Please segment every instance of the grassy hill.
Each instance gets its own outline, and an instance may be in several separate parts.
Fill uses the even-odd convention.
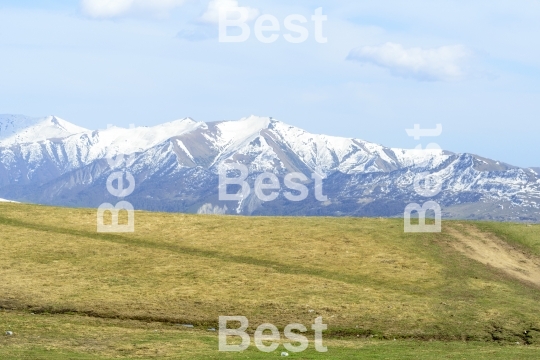
[[[398,359],[417,358],[534,359],[540,348],[540,225],[445,221],[442,234],[404,234],[401,219],[305,218],[261,218],[204,216],[137,212],[135,234],[97,234],[95,210],[58,208],[2,203],[0,211],[0,331],[14,331],[14,336],[0,336],[0,358],[104,359],[109,358],[258,358],[278,357],[283,348],[272,354],[259,353],[253,346],[243,354],[218,354],[217,334],[207,331],[208,326],[217,328],[218,317],[240,315],[249,318],[252,332],[259,324],[270,322],[282,329],[289,323],[311,324],[320,315],[330,328],[323,336],[330,353],[321,355],[310,350],[292,357],[309,359],[392,358]],[[194,324],[193,330],[178,324]]]

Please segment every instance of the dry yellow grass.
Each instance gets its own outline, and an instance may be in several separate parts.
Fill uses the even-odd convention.
[[[523,331],[540,327],[538,315],[540,295],[537,289],[515,281],[496,271],[465,257],[448,245],[450,234],[403,234],[401,219],[259,218],[202,216],[137,212],[135,234],[97,234],[96,229],[96,211],[11,204],[1,204],[0,209],[0,305],[10,308],[57,313],[71,312],[106,318],[120,318],[216,326],[219,315],[246,315],[254,326],[268,321],[281,327],[294,322],[311,324],[316,316],[323,316],[333,335],[376,335],[390,337],[492,340],[494,335],[509,341],[524,341]]]

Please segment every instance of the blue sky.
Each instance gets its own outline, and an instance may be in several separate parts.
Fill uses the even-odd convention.
[[[289,44],[282,36],[273,44],[263,44],[253,37],[242,43],[219,43],[217,36],[217,25],[208,20],[210,0],[149,0],[19,1],[5,0],[0,3],[0,112],[40,116],[54,114],[79,125],[95,129],[111,124],[126,127],[130,124],[149,126],[184,117],[205,121],[230,120],[252,115],[270,116],[315,133],[361,138],[388,146],[409,148],[434,142],[451,151],[473,153],[521,166],[540,166],[540,21],[540,3],[536,1],[390,1],[272,1],[238,0],[238,6],[250,8],[260,14],[272,14],[282,23],[288,15],[299,14],[309,18],[319,6],[328,17],[323,28],[327,43],[315,42],[313,23],[306,24],[310,37],[302,44]],[[417,123],[428,129],[443,124],[443,135],[419,142],[407,136],[405,130]],[[211,0],[231,4],[232,0]]]

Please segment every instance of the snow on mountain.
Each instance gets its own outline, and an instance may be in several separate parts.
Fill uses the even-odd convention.
[[[32,118],[20,115],[0,115],[0,141],[10,137],[17,134],[17,132],[34,125],[39,122],[40,118]]]
[[[191,132],[205,124],[201,122],[197,123],[191,119],[186,118],[151,127],[138,127],[129,129],[116,127],[112,127],[105,130],[92,131],[88,131],[77,136],[65,139],[66,146],[74,148],[83,142],[88,149],[86,158],[84,162],[87,163],[102,158],[119,154],[129,155],[146,151],[160,144],[173,137]]]
[[[53,164],[62,172],[73,170],[92,163],[98,160],[113,157],[119,154],[129,155],[145,152],[173,137],[188,133],[205,124],[197,123],[191,119],[182,119],[152,127],[139,127],[131,129],[113,127],[103,130],[92,131],[75,126],[57,118],[53,117],[21,130],[4,142],[0,142],[0,162],[11,172],[18,163],[16,159],[18,153],[26,163],[38,168],[43,164]],[[32,135],[36,139],[32,142],[27,141]],[[42,129],[36,135],[33,130]],[[29,178],[33,175],[34,171],[30,171]],[[18,138],[23,141],[17,142]]]
[[[266,117],[251,116],[237,121],[226,121],[208,124],[187,119],[182,119],[151,127],[139,127],[130,129],[114,127],[103,130],[91,131],[76,126],[55,117],[40,119],[23,118],[20,127],[12,126],[13,134],[0,142],[0,148],[17,145],[27,162],[36,164],[48,157],[65,170],[87,165],[97,160],[121,154],[129,155],[143,153],[174,138],[178,157],[182,152],[189,161],[186,166],[200,165],[209,167],[242,157],[250,160],[248,165],[252,171],[273,171],[278,164],[282,171],[310,171],[325,175],[338,171],[349,174],[355,173],[385,171],[406,166],[437,165],[448,158],[436,149],[427,151],[391,149],[358,139],[344,138],[311,134],[303,130]],[[201,142],[206,142],[205,157],[201,159]],[[152,159],[148,159],[147,165],[151,166]]]
[[[428,172],[443,180],[443,191],[436,198],[444,208],[448,217],[512,219],[540,219],[540,168],[523,169],[470,154],[456,154],[441,150],[395,149],[357,139],[314,134],[271,118],[252,116],[236,121],[205,123],[186,118],[155,126],[127,129],[114,127],[93,131],[78,127],[56,117],[35,119],[18,116],[0,116],[0,196],[20,200],[61,205],[96,206],[109,199],[104,184],[109,174],[117,170],[109,168],[106,158],[119,154],[132,155],[118,167],[128,169],[136,178],[137,187],[130,199],[139,208],[154,210],[204,212],[210,209],[228,209],[229,213],[255,214],[397,216],[410,202],[426,202],[414,190],[414,179],[418,174]],[[273,172],[282,180],[287,173],[302,172],[309,179],[313,172],[325,176],[325,192],[330,200],[323,206],[315,201],[298,204],[279,201],[264,204],[252,195],[239,203],[222,202],[217,198],[218,172],[231,162],[239,162],[247,166],[251,174],[249,180],[251,187],[256,175],[263,172]]]
[[[8,147],[16,144],[27,143],[33,143],[43,141],[49,139],[59,139],[67,137],[71,135],[83,132],[88,130],[70,123],[64,120],[54,116],[50,116],[45,118],[32,118],[19,115],[0,115],[0,147]]]
[[[255,137],[259,135],[262,130],[267,128],[271,121],[271,118],[263,117],[252,116],[245,118],[243,118],[237,121],[226,121],[218,123],[217,127],[218,131],[216,145],[222,149],[231,148],[237,148],[243,144],[252,141]]]

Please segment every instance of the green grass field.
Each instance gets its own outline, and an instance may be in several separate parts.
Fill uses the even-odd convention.
[[[330,328],[324,334],[328,354],[315,353],[312,343],[307,351],[290,357],[301,359],[537,359],[540,352],[540,290],[535,266],[540,264],[540,225],[445,221],[442,234],[404,234],[402,219],[311,218],[260,218],[205,216],[137,212],[135,234],[97,234],[95,210],[56,208],[7,203],[0,206],[0,332],[13,331],[14,336],[0,336],[0,359],[100,359],[127,358],[214,359],[264,359],[279,356],[283,347],[269,354],[259,352],[253,345],[244,353],[218,353],[217,333],[206,330],[210,327],[218,328],[218,316],[246,316],[250,321],[250,333],[261,323],[273,323],[282,330],[289,323],[311,324],[320,315]],[[503,242],[501,258],[524,263],[524,268],[515,269],[511,261],[494,264],[489,257],[484,264],[468,253],[468,248],[493,248],[491,241]],[[193,330],[178,324],[194,324]]]

